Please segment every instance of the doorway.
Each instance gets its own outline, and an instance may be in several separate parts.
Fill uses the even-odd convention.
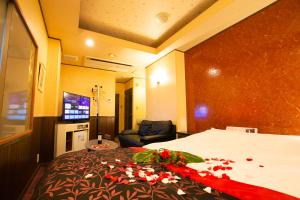
[[[114,128],[115,132],[115,136],[117,136],[119,133],[119,100],[120,96],[119,94],[115,94],[115,130]]]
[[[132,105],[133,101],[132,103],[133,95],[133,89],[131,88],[125,91],[125,115],[124,117],[125,121],[124,125],[125,123],[125,130],[132,129],[132,119],[133,115],[132,110]]]

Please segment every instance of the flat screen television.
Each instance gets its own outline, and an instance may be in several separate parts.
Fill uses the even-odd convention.
[[[63,105],[62,120],[69,121],[82,121],[89,120],[90,116],[90,97],[88,97],[80,95],[67,92],[64,92],[63,95]]]

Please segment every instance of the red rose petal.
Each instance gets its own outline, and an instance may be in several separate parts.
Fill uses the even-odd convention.
[[[145,177],[141,178],[138,180],[145,182],[147,181]]]
[[[170,158],[171,154],[170,151],[169,151],[165,149],[160,153],[160,155],[163,159],[167,159]]]
[[[205,161],[210,161],[210,159],[208,158],[206,158]]]
[[[156,184],[156,180],[154,179],[150,181],[149,184],[152,185]]]
[[[129,183],[129,181],[128,180],[124,180],[120,183],[123,184],[128,185]]]
[[[126,170],[122,168],[119,168],[120,173],[121,172],[125,172]]]
[[[226,174],[225,173],[223,174],[222,175],[223,180],[224,179],[228,179],[229,181],[230,177]]]
[[[213,169],[215,171],[217,171],[221,169],[221,166],[214,166]]]
[[[248,158],[245,160],[249,161],[253,161],[253,159],[252,158]]]
[[[110,174],[106,174],[105,177],[107,179],[111,179],[111,175]]]
[[[154,173],[147,171],[144,173],[148,176],[150,176]]]
[[[111,179],[112,182],[117,182],[118,181],[118,177],[116,177],[112,176]]]
[[[226,167],[227,170],[232,170],[232,167]]]

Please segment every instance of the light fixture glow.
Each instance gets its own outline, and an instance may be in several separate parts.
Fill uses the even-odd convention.
[[[165,84],[168,82],[168,76],[166,71],[162,68],[159,68],[155,70],[152,74],[150,78],[151,82],[151,86],[154,87],[156,87],[160,85]]]
[[[108,57],[115,58],[116,56],[116,55],[112,53],[107,54],[110,56]]]
[[[207,118],[208,114],[208,106],[206,105],[200,105],[196,107],[194,113],[196,119],[203,119]]]
[[[220,75],[221,71],[220,69],[214,67],[210,67],[212,68],[209,68],[207,72],[208,72],[208,75],[212,77],[216,77],[216,76]]]
[[[94,40],[90,39],[86,39],[85,44],[89,47],[93,47],[94,45]]]

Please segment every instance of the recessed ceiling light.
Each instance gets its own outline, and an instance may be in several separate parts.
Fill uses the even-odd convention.
[[[90,39],[86,39],[85,44],[89,47],[93,47],[94,45],[94,40]]]
[[[169,13],[165,12],[161,12],[157,14],[156,17],[157,22],[161,23],[162,24],[167,22],[169,18]]]
[[[108,57],[115,58],[116,56],[116,55],[112,53],[107,54],[110,56]]]

